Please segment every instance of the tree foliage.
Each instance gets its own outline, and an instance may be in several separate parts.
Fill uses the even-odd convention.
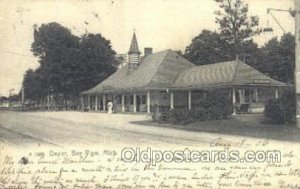
[[[243,41],[256,35],[262,31],[259,27],[259,18],[256,16],[249,16],[248,13],[249,7],[248,9],[248,4],[240,0],[215,0],[218,4],[220,9],[215,12],[216,18],[215,22],[219,25],[220,34],[227,44],[233,46],[235,54],[239,54],[243,52],[239,51],[242,49]]]
[[[225,42],[218,33],[207,30],[203,30],[199,35],[192,39],[192,41],[190,45],[186,47],[185,52],[185,57],[189,59],[189,60],[197,65],[202,65],[209,64],[217,62],[229,60],[233,58],[232,50]]]
[[[294,81],[295,56],[295,37],[291,33],[287,33],[282,36],[279,41],[276,37],[268,41],[262,48],[263,57],[261,59],[260,70],[265,73],[267,73],[273,78],[284,82],[293,83]]]
[[[200,34],[193,39],[190,45],[186,47],[184,56],[189,60],[197,65],[203,65],[208,64],[225,61],[231,61],[235,58],[234,47],[226,42],[222,39],[222,36],[218,33],[207,30],[203,30]],[[245,62],[251,64],[254,68],[258,64],[260,56],[260,50],[257,44],[252,40],[248,40],[243,43],[240,55],[240,59]]]
[[[49,24],[44,24],[34,30],[34,41],[32,44],[32,53],[39,58],[40,67],[36,70],[28,70],[24,77],[24,83],[26,86],[26,93],[27,97],[35,98],[40,98],[45,96],[50,93],[62,95],[66,99],[78,96],[79,93],[92,87],[102,81],[115,71],[118,63],[115,58],[115,52],[112,48],[109,40],[105,39],[101,34],[91,34],[87,33],[79,37],[72,34],[70,30],[57,23],[47,23]]]
[[[27,70],[24,76],[23,83],[23,85],[25,88],[24,92],[26,97],[31,97],[31,99],[39,99],[41,98],[43,93],[42,89],[42,85],[40,77],[41,77],[40,70],[41,69],[34,70],[31,69]]]
[[[219,6],[219,10],[216,13],[216,22],[219,26],[219,31],[215,32],[204,30],[192,40],[191,44],[186,47],[184,56],[189,60],[197,65],[201,65],[224,61],[230,61],[234,60],[235,55],[238,55],[239,59],[260,71],[273,78],[284,82],[293,83],[294,79],[294,75],[293,73],[295,62],[295,40],[293,35],[289,33],[283,35],[280,40],[273,38],[264,45],[260,47],[250,38],[258,34],[262,31],[259,27],[259,18],[256,16],[248,16],[248,5],[241,0],[215,0]]]

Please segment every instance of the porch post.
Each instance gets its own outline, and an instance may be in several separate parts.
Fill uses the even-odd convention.
[[[150,99],[150,91],[147,91],[147,113],[151,113],[150,104],[151,104]]]
[[[106,111],[106,96],[107,95],[103,94],[103,111]]]
[[[134,91],[133,96],[133,112],[136,112],[136,93]]]
[[[240,89],[238,90],[239,98],[239,102],[240,104],[244,103],[243,100],[243,93],[242,89]]]
[[[278,89],[275,89],[275,98],[278,99],[279,98]]]
[[[251,87],[249,90],[249,112],[252,113],[252,109],[253,97],[253,90]]]
[[[256,87],[254,93],[255,91],[255,95],[256,103],[258,102],[258,92]]]
[[[242,89],[242,100],[243,98],[242,102],[245,103],[245,89]]]
[[[192,104],[191,101],[192,103],[191,94],[191,90],[189,90],[188,93],[188,110],[191,111],[191,107],[192,108],[191,106]]]
[[[172,91],[170,94],[170,109],[173,110],[174,108],[174,94]]]
[[[81,109],[84,110],[84,96],[81,96]]]
[[[125,112],[125,96],[123,93],[121,99],[122,112]]]
[[[91,105],[90,100],[91,100],[89,94],[88,96],[88,109],[90,110],[91,109]]]
[[[101,106],[101,102],[100,104],[101,100],[101,96],[98,96],[98,110],[100,111],[102,107]]]
[[[96,95],[95,98],[95,109],[97,112],[98,108],[98,95]]]
[[[235,89],[233,86],[232,91],[232,99],[233,111],[232,115],[236,115],[236,98],[235,93]]]

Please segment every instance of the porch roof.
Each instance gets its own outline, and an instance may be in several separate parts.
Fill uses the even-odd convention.
[[[173,84],[171,88],[178,89],[178,88],[182,89],[187,88],[204,88],[216,86],[224,86],[245,85],[252,86],[250,85],[259,86],[287,86],[285,83],[275,80],[241,61],[229,61],[227,62],[223,62],[200,66],[191,67],[182,71],[176,80]]]

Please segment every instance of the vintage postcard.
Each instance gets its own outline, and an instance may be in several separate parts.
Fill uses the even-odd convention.
[[[174,189],[191,189],[206,188],[213,189],[250,188],[256,189],[269,188],[300,189],[300,57],[300,0],[64,0],[0,0],[0,189],[7,189]]]

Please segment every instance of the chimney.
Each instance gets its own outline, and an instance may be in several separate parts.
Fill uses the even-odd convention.
[[[152,54],[153,50],[152,48],[144,48],[144,58],[145,58],[150,55]]]

